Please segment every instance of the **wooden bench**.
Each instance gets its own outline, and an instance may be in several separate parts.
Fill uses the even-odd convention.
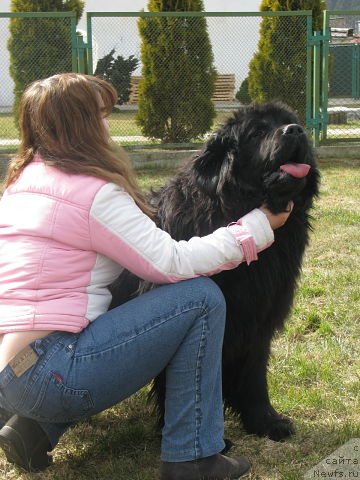
[[[224,102],[233,102],[235,99],[235,74],[218,74],[215,83],[215,90],[212,99],[215,102],[221,103]]]
[[[328,115],[328,124],[346,124],[347,122],[347,113],[343,111],[337,111],[333,112],[329,112]]]
[[[235,74],[218,74],[215,83],[215,90],[212,99],[215,102],[220,103],[233,102],[235,98]],[[134,105],[138,103],[138,89],[139,83],[142,78],[141,76],[131,76],[131,90],[129,100],[127,103],[129,105]]]

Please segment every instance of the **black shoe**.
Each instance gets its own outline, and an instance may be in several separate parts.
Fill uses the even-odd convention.
[[[217,454],[212,456],[185,462],[162,462],[160,469],[160,480],[211,480],[240,479],[246,474],[250,472],[250,463],[243,457],[231,458],[218,454]]]
[[[24,469],[29,472],[38,472],[47,468],[51,464],[52,459],[47,452],[51,450],[51,445],[47,436],[36,421],[27,418],[14,415],[5,425],[0,431],[0,446],[4,451],[8,462],[12,463]]]

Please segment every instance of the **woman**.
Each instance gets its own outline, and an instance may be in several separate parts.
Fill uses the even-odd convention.
[[[283,225],[292,210],[274,216],[264,207],[253,211],[240,220],[205,237],[177,242],[157,227],[151,218],[151,212],[136,184],[124,152],[117,149],[110,140],[106,118],[117,100],[117,93],[108,83],[91,76],[68,73],[33,82],[24,93],[20,107],[21,144],[18,154],[9,167],[0,209],[0,407],[12,416],[0,431],[0,443],[9,461],[29,471],[41,471],[51,463],[49,454],[65,430],[81,419],[95,414],[123,400],[146,384],[162,370],[167,369],[165,426],[162,435],[160,476],[162,480],[213,478],[239,478],[249,470],[249,462],[243,458],[231,459],[220,454],[224,446],[221,386],[221,354],[225,317],[224,299],[218,287],[206,276],[257,259],[257,253],[273,243],[273,230]],[[108,288],[124,268],[149,281],[165,285],[109,311],[110,295]]]

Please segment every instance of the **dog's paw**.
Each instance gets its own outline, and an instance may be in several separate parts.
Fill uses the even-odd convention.
[[[292,420],[278,413],[271,407],[265,410],[252,412],[251,416],[242,415],[243,424],[247,433],[257,435],[261,437],[268,437],[272,440],[277,441],[281,441],[292,435],[295,432]]]
[[[278,416],[272,418],[266,425],[266,431],[263,435],[268,437],[272,440],[277,441],[281,441],[291,436],[295,432],[293,424],[290,419],[286,417],[281,415],[276,415]]]

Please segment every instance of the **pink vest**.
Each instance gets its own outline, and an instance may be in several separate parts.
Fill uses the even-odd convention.
[[[6,190],[0,202],[0,333],[30,330],[62,330],[77,333],[107,310],[111,300],[108,288],[125,267],[140,277],[156,283],[170,283],[202,275],[210,275],[236,266],[245,259],[248,263],[257,258],[257,252],[272,244],[273,234],[265,215],[258,209],[243,217],[239,223],[217,229],[214,233],[201,238],[195,237],[187,241],[175,241],[139,209],[131,197],[118,186],[90,176],[65,174],[55,168],[46,166],[38,156],[34,160],[27,166],[18,180]]]
[[[62,330],[77,332],[83,329],[89,322],[89,316],[96,316],[106,309],[111,299],[108,290],[103,288],[101,305],[89,304],[88,288],[91,283],[91,276],[98,254],[92,250],[89,234],[89,212],[95,195],[105,182],[99,179],[78,175],[68,175],[56,169],[44,165],[40,159],[36,159],[26,167],[18,181],[6,190],[0,203],[0,244],[1,258],[5,258],[5,262],[0,264],[0,333],[19,330]],[[113,279],[122,271],[119,266],[114,273]]]

